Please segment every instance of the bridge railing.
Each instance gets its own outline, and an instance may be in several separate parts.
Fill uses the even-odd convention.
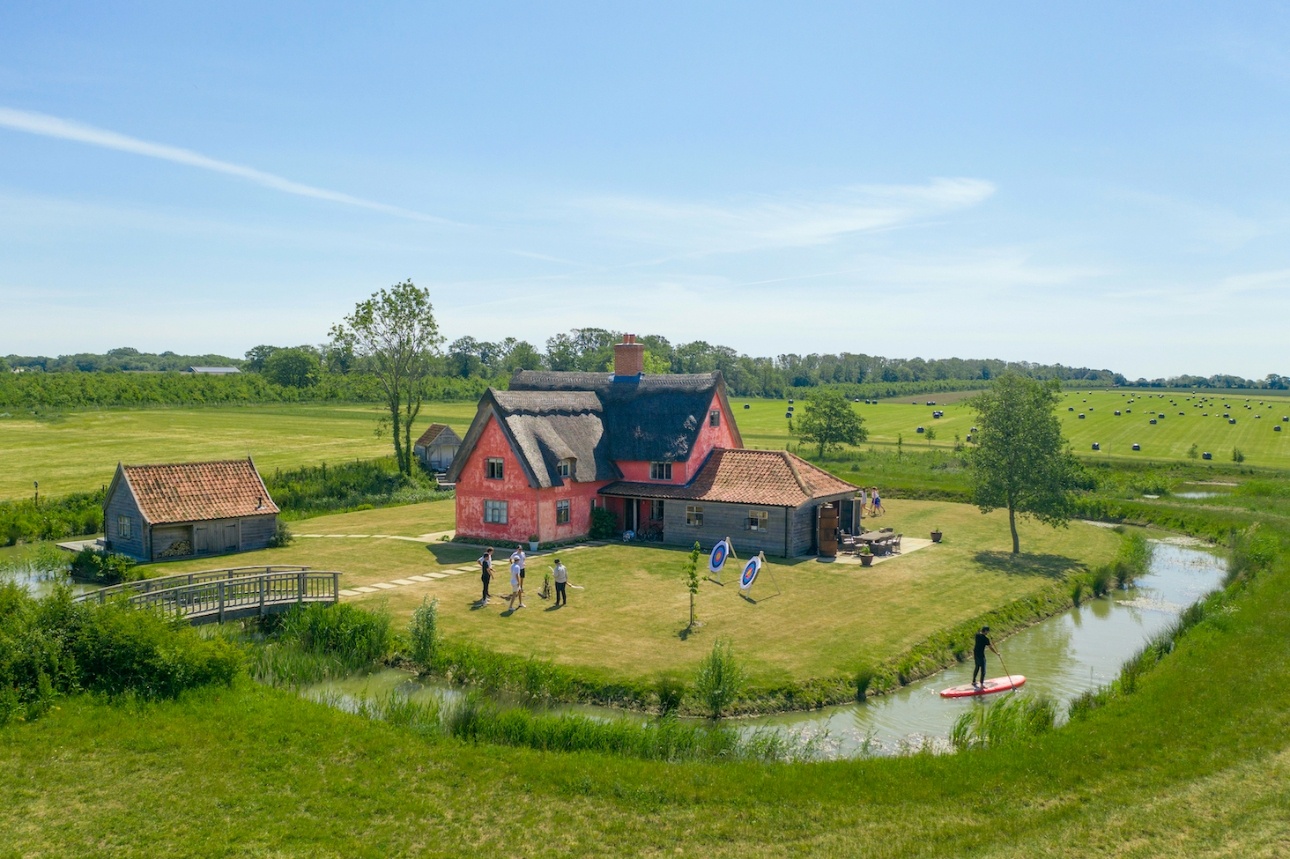
[[[299,571],[295,572],[274,572],[187,584],[135,594],[126,598],[129,605],[158,611],[167,617],[184,619],[197,623],[251,615],[263,615],[283,610],[293,604],[311,602],[336,603],[339,597],[339,572]]]
[[[93,600],[102,603],[119,594],[135,595],[218,581],[227,581],[250,576],[259,576],[276,573],[297,573],[311,570],[309,566],[289,565],[261,565],[211,570],[146,579],[108,586],[77,596],[74,601]]]

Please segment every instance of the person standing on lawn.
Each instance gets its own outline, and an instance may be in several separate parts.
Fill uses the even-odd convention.
[[[978,685],[977,676],[980,675],[980,683],[984,684],[986,677],[986,658],[985,653],[987,648],[999,656],[999,653],[992,643],[988,634],[991,628],[987,625],[982,627],[980,631],[975,635],[974,648],[974,660],[975,664],[971,682],[974,686]]]
[[[517,544],[515,552],[511,555],[510,560],[512,564],[518,564],[521,586],[523,585],[525,576],[526,556],[522,544]]]
[[[489,587],[492,576],[492,560],[493,548],[489,546],[478,560],[481,568],[482,593],[480,604],[481,606],[488,605],[489,601]]]
[[[566,568],[557,557],[554,568],[555,598],[555,606],[567,605],[567,592],[568,572]]]
[[[512,592],[508,598],[508,609],[513,613],[516,609],[514,604],[517,599],[519,602],[519,608],[526,607],[523,601],[523,588],[522,569],[517,562],[513,562],[510,567]]]

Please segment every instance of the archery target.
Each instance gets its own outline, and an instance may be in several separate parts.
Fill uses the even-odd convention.
[[[723,567],[729,553],[728,545],[724,540],[717,543],[711,551],[709,568],[711,573],[719,573]]]
[[[740,578],[740,590],[746,590],[750,589],[759,574],[762,564],[761,556],[756,556],[749,560],[743,569]]]

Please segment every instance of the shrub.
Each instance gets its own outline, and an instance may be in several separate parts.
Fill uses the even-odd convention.
[[[705,711],[714,719],[719,719],[738,698],[746,679],[745,672],[735,658],[729,641],[718,640],[710,653],[700,664],[695,683],[695,693]]]
[[[659,703],[659,709],[661,714],[665,715],[673,713],[679,708],[685,696],[687,690],[684,684],[676,679],[665,676],[659,679],[656,685],[656,691]]]
[[[71,571],[74,578],[81,581],[103,585],[110,585],[142,578],[142,574],[135,570],[136,565],[134,561],[123,555],[116,554],[86,546],[76,555],[71,564]]]
[[[277,526],[274,534],[270,539],[268,545],[272,548],[281,548],[291,545],[294,540],[294,535],[285,521],[278,519]]]
[[[389,653],[391,645],[391,618],[387,612],[365,610],[346,603],[331,605],[315,603],[305,606],[294,606],[282,619],[280,633],[282,642],[295,645],[305,652],[335,657],[350,670],[364,668],[382,659]]]
[[[611,539],[617,534],[618,526],[617,518],[613,512],[603,507],[592,507],[590,535],[591,539]]]
[[[414,611],[410,626],[411,651],[410,655],[413,662],[422,667],[423,671],[428,672],[434,666],[439,642],[438,619],[438,599],[431,600],[424,596],[421,605]]]
[[[1023,742],[1051,731],[1055,727],[1056,707],[1051,699],[1044,697],[1037,698],[1013,694],[1000,701],[983,703],[960,715],[955,722],[950,735],[951,745],[958,751],[976,748],[987,748]]]

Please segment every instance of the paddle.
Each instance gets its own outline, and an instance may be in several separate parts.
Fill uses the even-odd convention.
[[[1012,678],[1010,673],[1007,668],[1006,663],[1003,658],[1001,653],[996,648],[995,652],[999,659],[1008,677],[1009,684],[1012,684]],[[1009,690],[1015,693],[1017,688],[1015,685]]]

